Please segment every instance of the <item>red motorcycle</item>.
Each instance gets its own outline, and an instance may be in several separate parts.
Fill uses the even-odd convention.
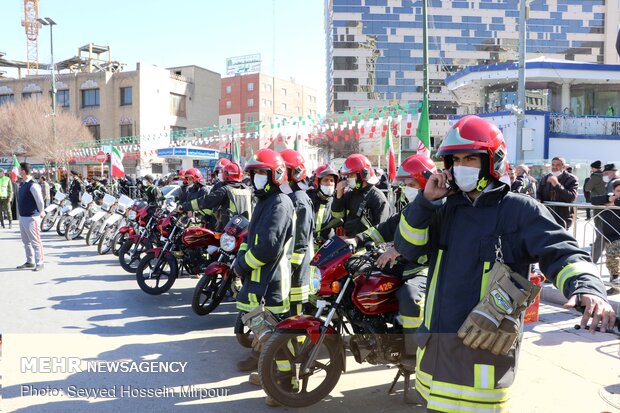
[[[318,402],[327,396],[336,385],[345,367],[345,348],[343,335],[350,335],[349,347],[358,363],[367,362],[374,365],[395,364],[399,369],[390,392],[404,370],[400,363],[404,348],[404,338],[398,316],[399,305],[395,294],[404,282],[400,278],[382,273],[373,264],[382,251],[372,248],[363,255],[353,256],[351,247],[337,236],[326,241],[322,248],[316,253],[311,264],[317,267],[321,274],[316,316],[302,315],[291,317],[277,324],[273,333],[262,349],[259,361],[259,374],[265,392],[282,405],[293,407],[306,407]],[[331,307],[324,318],[320,318],[327,306]],[[409,375],[405,375],[406,387]]]
[[[219,256],[218,260],[210,263],[205,270],[202,277],[195,287],[192,302],[192,308],[195,313],[199,315],[206,315],[213,311],[221,302],[228,291],[231,291],[232,282],[235,277],[230,274],[229,271],[249,226],[249,220],[242,215],[234,215],[224,228],[219,240]]]
[[[170,289],[178,277],[180,269],[184,269],[190,274],[198,274],[203,272],[207,266],[217,254],[220,234],[201,227],[189,227],[190,220],[187,216],[182,216],[177,212],[173,212],[158,220],[157,228],[161,237],[160,241],[163,246],[149,249],[140,261],[136,270],[136,277],[138,284],[143,291],[149,294],[156,295],[162,294]]]
[[[118,252],[119,262],[122,268],[129,273],[135,273],[139,263],[144,253],[153,248],[153,244],[159,240],[156,237],[156,225],[159,219],[167,213],[167,210],[158,208],[157,205],[148,205],[138,210],[136,218],[138,223],[137,227],[132,225],[121,228],[120,233],[127,234],[123,243]]]

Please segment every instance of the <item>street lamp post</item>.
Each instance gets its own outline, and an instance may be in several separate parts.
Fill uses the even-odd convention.
[[[54,68],[53,40],[53,26],[56,25],[55,21],[48,17],[44,18],[38,18],[37,21],[42,25],[50,27],[50,33],[51,59],[50,68],[51,72],[52,94],[52,115],[53,137],[53,144],[56,145],[57,130],[56,129],[56,103],[57,93],[55,77]]]

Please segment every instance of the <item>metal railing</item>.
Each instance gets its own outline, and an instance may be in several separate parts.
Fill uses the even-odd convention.
[[[550,133],[581,135],[595,135],[620,136],[620,117],[604,116],[599,116],[595,115],[589,116],[577,116],[554,113],[549,116],[549,129]]]

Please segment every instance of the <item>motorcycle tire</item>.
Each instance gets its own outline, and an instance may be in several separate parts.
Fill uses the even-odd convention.
[[[54,212],[47,214],[46,214],[41,223],[41,231],[43,232],[47,232],[54,226],[57,216],[57,215],[55,211]]]
[[[268,395],[281,404],[285,406],[298,408],[310,406],[323,400],[334,388],[338,382],[342,372],[343,362],[339,341],[336,336],[327,336],[322,344],[317,361],[321,360],[320,366],[316,366],[311,374],[297,383],[298,388],[296,390],[291,382],[291,378],[296,376],[296,367],[305,362],[305,358],[310,354],[313,344],[306,351],[301,352],[303,344],[310,340],[309,336],[305,333],[298,334],[279,332],[274,332],[261,350],[258,367],[258,371],[263,388]],[[317,368],[321,368],[325,375],[322,382],[315,387],[302,382],[308,380],[318,373]],[[276,360],[289,360],[291,367],[290,374],[285,374],[277,368]],[[295,347],[295,355],[290,351],[289,343]],[[304,341],[297,339],[303,337]]]
[[[59,236],[65,236],[66,228],[66,222],[70,217],[66,215],[63,215],[58,221],[56,225],[56,231]]]
[[[72,220],[67,221],[65,235],[66,240],[74,240],[78,238],[83,232],[84,226],[79,226],[80,221],[82,217],[76,216],[71,219]]]
[[[178,264],[176,258],[170,254],[165,254],[158,265],[160,258],[155,256],[154,252],[150,252],[145,254],[138,265],[136,272],[136,277],[139,287],[145,292],[152,295],[159,295],[169,290],[175,282],[178,275]],[[159,283],[164,276],[166,281],[162,284]],[[153,268],[157,265],[159,268]],[[165,270],[167,266],[168,271]]]
[[[119,250],[118,256],[121,267],[127,272],[132,273],[136,273],[139,264],[142,258],[143,254],[147,251],[152,248],[151,242],[143,239],[141,243],[142,245],[137,247],[137,250],[132,260],[131,257],[131,250],[134,245],[134,241],[128,238],[123,244]]]
[[[246,313],[242,311],[239,311],[235,323],[234,330],[237,341],[242,347],[248,348],[252,348],[252,344],[254,336],[250,329],[243,324],[242,318]]]
[[[112,252],[115,256],[119,256],[119,251],[121,247],[125,241],[127,237],[127,233],[122,233],[118,232],[114,237],[112,244]]]
[[[221,302],[230,288],[232,278],[227,276],[225,280],[222,274],[210,274],[208,275],[203,275],[195,287],[192,300],[192,309],[196,314],[201,316],[206,315],[213,311]]]
[[[99,221],[91,223],[90,227],[87,233],[85,241],[87,246],[93,245],[98,243],[100,238],[101,238],[102,234],[99,233],[100,229],[103,224],[103,221]]]
[[[112,248],[112,244],[115,237],[115,230],[112,226],[105,229],[105,230],[102,236],[100,237],[97,250],[99,255],[105,255],[110,252]]]

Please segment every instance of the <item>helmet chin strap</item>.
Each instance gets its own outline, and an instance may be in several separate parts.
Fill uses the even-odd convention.
[[[484,176],[480,178],[479,177],[476,188],[477,191],[482,192],[488,185],[490,181],[488,177]]]

